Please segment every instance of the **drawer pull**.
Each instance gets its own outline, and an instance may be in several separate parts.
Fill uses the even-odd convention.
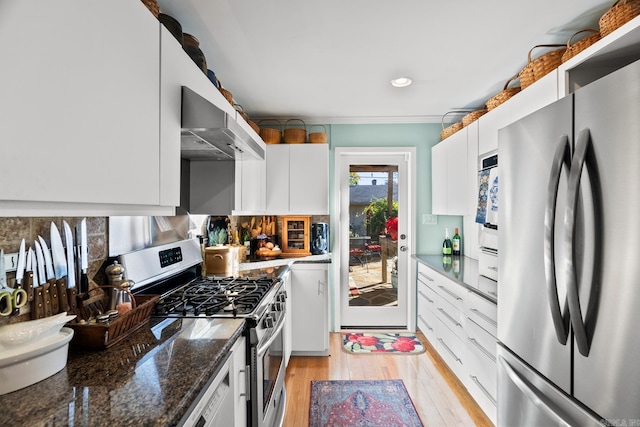
[[[425,324],[429,331],[433,331],[433,329],[421,315],[418,315],[418,316],[423,322]]]
[[[441,308],[438,308],[438,312],[439,311],[451,322],[456,326],[459,327],[462,325],[455,319],[451,316],[445,311]]]
[[[438,287],[451,296],[457,300],[461,301],[463,299],[457,295],[453,292],[448,289],[442,285],[438,285]]]
[[[488,269],[496,272],[498,271],[498,267],[488,267]]]
[[[457,356],[445,343],[441,338],[438,338],[438,340],[443,346],[451,355],[455,360],[455,361],[460,363],[461,365],[462,363],[461,359],[457,357]]]
[[[497,402],[480,382],[476,376],[470,375],[470,377],[476,384],[485,395],[492,403],[495,406],[497,406]]]
[[[477,341],[476,339],[472,338],[468,338],[469,341],[477,348],[495,363],[497,362],[496,357],[494,356]]]
[[[424,297],[429,303],[434,303],[434,301],[432,300],[425,294],[421,291],[418,291],[418,293]]]
[[[489,291],[487,291],[487,293],[496,297],[497,299],[497,292]]]
[[[497,327],[497,322],[482,312],[475,308],[471,309],[471,313],[472,312],[489,323],[495,327]]]
[[[432,282],[435,280],[421,272],[419,272],[419,275],[423,277],[427,280],[431,282]]]

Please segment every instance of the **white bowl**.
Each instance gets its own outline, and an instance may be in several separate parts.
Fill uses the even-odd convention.
[[[30,386],[51,376],[62,370],[67,364],[69,342],[72,338],[74,333],[73,329],[63,328],[54,335],[36,342],[3,351],[0,357],[0,395],[12,392]]]
[[[76,317],[76,315],[69,315],[65,312],[45,318],[6,325],[0,327],[0,350],[4,350],[34,343],[51,337],[57,334],[65,324]]]

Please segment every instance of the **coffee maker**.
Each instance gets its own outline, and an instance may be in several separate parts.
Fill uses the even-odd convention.
[[[327,254],[329,247],[329,231],[327,223],[313,223],[311,229],[311,254],[316,255]]]

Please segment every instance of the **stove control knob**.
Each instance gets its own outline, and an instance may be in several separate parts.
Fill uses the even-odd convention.
[[[279,294],[278,294],[276,299],[280,302],[286,302],[286,294],[287,293],[283,292]]]
[[[267,315],[266,315],[263,321],[263,326],[266,328],[273,328],[274,324],[274,320],[272,316],[269,314]]]
[[[278,312],[282,311],[282,306],[280,302],[276,302],[271,305],[271,311],[275,311]]]

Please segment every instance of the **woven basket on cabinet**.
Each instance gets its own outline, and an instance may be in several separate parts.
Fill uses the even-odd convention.
[[[300,119],[290,119],[285,122],[284,129],[284,143],[291,144],[297,144],[306,142],[306,124]],[[292,121],[299,121],[303,124],[303,128],[287,128],[287,124]]]
[[[555,69],[560,65],[562,56],[566,50],[566,45],[554,44],[544,44],[535,46],[528,52],[528,64],[520,71],[518,75],[520,79],[521,88],[524,89]],[[546,53],[542,55],[534,60],[531,59],[531,55],[533,50],[540,47],[559,47],[561,48]]]
[[[263,119],[258,124],[260,127],[259,135],[263,140],[266,144],[277,144],[281,143],[282,135],[282,130],[281,132],[282,125],[280,121],[276,119]],[[274,121],[278,123],[278,129],[269,128],[265,128],[260,125],[266,121]]]
[[[572,35],[567,42],[567,47],[564,53],[561,58],[561,62],[563,63],[567,61],[582,51],[595,43],[600,40],[601,36],[599,31],[591,29],[585,29],[577,32]],[[587,32],[591,34],[572,44],[573,38],[579,34]]]
[[[608,11],[603,14],[599,21],[599,25],[601,37],[604,37],[640,14],[640,0],[617,0]]]
[[[445,117],[449,114],[456,113],[468,113],[468,111],[450,111],[444,114],[441,119],[442,129],[441,133],[440,131],[441,141],[447,138],[463,128],[464,127],[462,121],[458,121],[447,127],[445,127],[444,122]]]
[[[489,99],[486,103],[487,109],[490,111],[505,102],[513,96],[521,91],[521,86],[509,87],[510,83],[518,78],[518,75],[516,74],[509,79],[505,84],[503,90]]]
[[[309,142],[310,143],[326,143],[327,141],[326,127],[323,125],[311,125],[310,129],[314,127],[319,126],[323,128],[325,132],[309,132],[308,136]]]
[[[486,109],[480,109],[471,112],[462,117],[462,121],[463,127],[465,127],[469,125],[488,112],[488,110]]]
[[[143,3],[156,18],[158,18],[160,11],[159,5],[157,1],[155,0],[141,0]]]

